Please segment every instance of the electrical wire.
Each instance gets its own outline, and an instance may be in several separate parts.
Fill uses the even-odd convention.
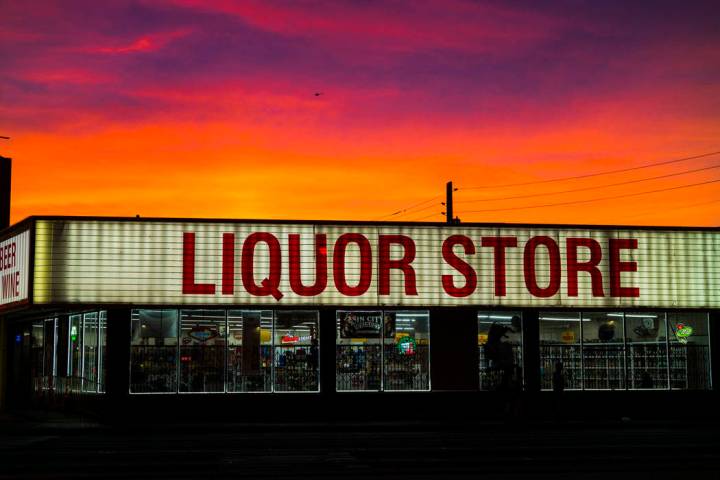
[[[521,210],[571,205],[596,202],[600,201],[618,199],[644,195],[688,188],[720,182],[720,179],[714,180],[672,187],[641,192],[632,193],[613,196],[582,200],[563,202],[548,204],[514,207],[487,209],[475,210],[460,212],[456,212],[460,214],[490,212]]]
[[[431,214],[421,217],[408,220],[406,221],[418,221],[426,219],[436,215],[440,214],[439,212],[435,212]]]
[[[469,190],[510,187],[530,185],[580,179],[632,171],[664,165],[683,162],[703,158],[720,154],[720,151],[716,151],[683,158],[652,163],[639,166],[588,174],[556,178],[552,179],[533,181],[507,184],[478,186],[461,188],[461,190]]]
[[[679,206],[669,208],[665,208],[661,211],[653,210],[655,211],[648,211],[626,217],[627,218],[636,218],[665,212],[670,211],[680,210],[713,204],[720,202],[720,199],[715,199],[715,200]]]
[[[465,200],[454,201],[456,204],[463,203],[472,203],[519,199],[545,196],[593,190],[631,184],[684,175],[709,170],[720,168],[720,164],[712,166],[668,174],[650,177],[595,186],[586,187],[543,193],[538,193],[515,196],[501,197],[496,197],[483,199]]]
[[[380,220],[391,217],[404,214],[415,208],[420,206],[425,205],[435,200],[443,197],[443,195],[439,195],[431,198],[425,201],[417,203],[399,210],[390,214],[385,215],[375,219],[376,220]],[[416,213],[420,211],[426,210],[428,208],[425,208],[412,213]],[[427,207],[430,208],[432,207]]]

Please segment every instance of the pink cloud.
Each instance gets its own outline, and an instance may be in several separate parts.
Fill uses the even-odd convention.
[[[350,5],[333,2],[308,4],[291,2],[281,6],[261,1],[252,0],[239,3],[225,0],[169,0],[177,5],[236,16],[257,28],[279,34],[320,39],[337,39],[360,40],[372,46],[380,46],[392,50],[412,50],[420,48],[447,48],[472,51],[489,51],[522,46],[551,38],[563,25],[562,20],[547,15],[473,3],[461,0],[421,1],[404,4],[395,3]]]
[[[108,46],[101,46],[85,48],[83,50],[88,52],[110,54],[126,54],[142,52],[149,52],[156,51],[161,49],[173,41],[185,37],[192,32],[188,29],[174,31],[154,33],[146,35],[136,39],[128,44],[124,44]]]

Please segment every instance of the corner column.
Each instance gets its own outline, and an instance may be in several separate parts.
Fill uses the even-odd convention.
[[[106,372],[106,393],[109,410],[107,413],[110,418],[117,416],[122,418],[123,403],[128,399],[130,382],[129,376],[130,366],[130,346],[131,336],[130,331],[131,309],[127,308],[107,309],[107,339]]]

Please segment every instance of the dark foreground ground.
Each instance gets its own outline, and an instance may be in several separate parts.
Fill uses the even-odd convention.
[[[538,424],[525,426],[497,424],[453,424],[410,422],[369,423],[199,424],[102,426],[77,417],[69,418],[56,414],[51,416],[5,415],[0,420],[0,478],[56,479],[111,478],[333,478],[341,479],[372,478],[412,479],[443,478],[620,479],[720,479],[720,433],[715,425],[623,422],[598,424]]]

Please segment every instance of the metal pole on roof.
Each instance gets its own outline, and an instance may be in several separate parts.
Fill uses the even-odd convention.
[[[0,156],[0,230],[7,228],[10,224],[11,189],[11,171],[12,159],[6,157]]]

